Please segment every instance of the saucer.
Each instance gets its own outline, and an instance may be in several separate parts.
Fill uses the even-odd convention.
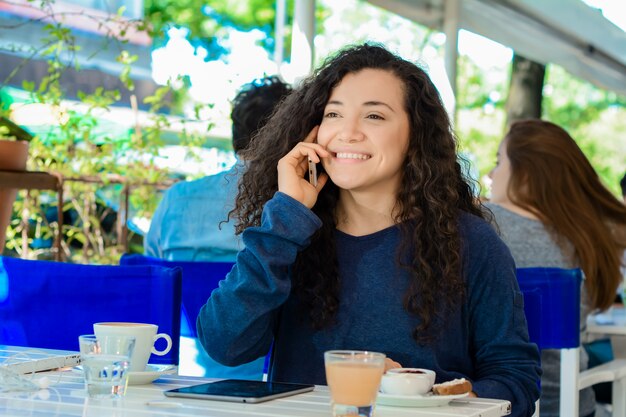
[[[455,399],[467,397],[469,393],[454,395],[435,395],[431,394],[419,395],[395,395],[382,393],[378,393],[377,399],[376,401],[378,405],[386,406],[405,407],[434,407],[447,405],[451,401]]]
[[[128,372],[128,385],[140,385],[149,384],[163,375],[170,374],[175,374],[177,371],[177,365],[168,365],[148,364],[145,371],[135,372]]]

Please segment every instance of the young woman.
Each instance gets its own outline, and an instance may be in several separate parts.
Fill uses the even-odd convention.
[[[238,254],[236,265],[203,307],[197,322],[199,337],[210,355],[222,363],[236,365],[265,355],[274,343],[269,380],[325,384],[323,352],[332,349],[361,349],[382,352],[402,366],[435,369],[438,382],[465,377],[472,381],[474,395],[511,400],[515,416],[530,415],[538,398],[539,358],[535,345],[529,343],[521,297],[510,253],[483,217],[457,162],[455,138],[437,90],[423,70],[377,46],[365,45],[345,49],[329,60],[285,100],[252,143],[244,158],[251,163],[241,181],[235,210],[246,248]],[[308,159],[318,164],[320,173],[316,187],[308,180]]]
[[[605,310],[614,302],[617,288],[622,279],[620,269],[621,255],[626,245],[626,207],[603,186],[590,163],[570,135],[556,124],[540,120],[527,120],[513,123],[499,148],[496,168],[491,171],[492,187],[491,203],[485,204],[493,213],[502,237],[509,247],[518,267],[531,267],[536,266],[569,268],[580,267],[586,276],[583,289],[581,327],[585,325],[587,316],[591,309]],[[542,366],[544,373],[542,377],[541,416],[559,416],[559,351],[545,350],[542,354]],[[580,403],[580,416],[594,415],[595,403],[592,389],[581,390]],[[581,353],[581,370],[587,369],[587,357],[583,349]]]

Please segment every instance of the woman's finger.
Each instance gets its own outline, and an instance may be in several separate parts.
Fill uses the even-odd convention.
[[[309,143],[313,143],[315,142],[317,138],[317,134],[319,130],[319,126],[317,124],[309,133],[305,138],[303,141],[304,142]]]
[[[310,162],[315,163],[320,163],[322,159],[330,156],[330,153],[322,146],[316,142],[317,138],[318,127],[316,125],[303,140],[299,142],[282,158],[278,162],[278,190],[286,194],[299,201],[309,208],[313,207],[317,199],[318,194],[328,180],[328,176],[325,174],[320,175],[316,182],[306,178],[306,174],[309,170]]]
[[[389,358],[385,358],[385,372],[389,370],[389,369],[400,368],[403,366],[399,363]]]
[[[320,192],[328,180],[329,178],[327,174],[326,173],[322,173],[318,176],[317,180],[317,184],[315,187],[318,193]]]
[[[321,158],[329,157],[330,153],[320,145],[312,143],[300,142],[282,159],[289,162],[292,166],[296,167],[303,163],[304,171],[305,173],[308,163],[308,159],[310,159],[314,162],[317,163],[321,162]]]

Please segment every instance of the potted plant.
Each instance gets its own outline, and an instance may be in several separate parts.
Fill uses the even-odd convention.
[[[5,116],[0,115],[0,171],[22,171],[26,169],[29,143],[33,136],[27,131],[14,123]],[[0,186],[0,255],[4,249],[5,245],[6,230],[10,222],[12,213],[12,207],[16,197],[17,189],[9,188],[4,188]]]

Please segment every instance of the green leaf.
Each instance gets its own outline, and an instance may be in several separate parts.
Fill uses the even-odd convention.
[[[29,92],[33,92],[35,89],[35,83],[31,81],[24,80],[23,82],[22,80],[22,88],[27,91]]]

